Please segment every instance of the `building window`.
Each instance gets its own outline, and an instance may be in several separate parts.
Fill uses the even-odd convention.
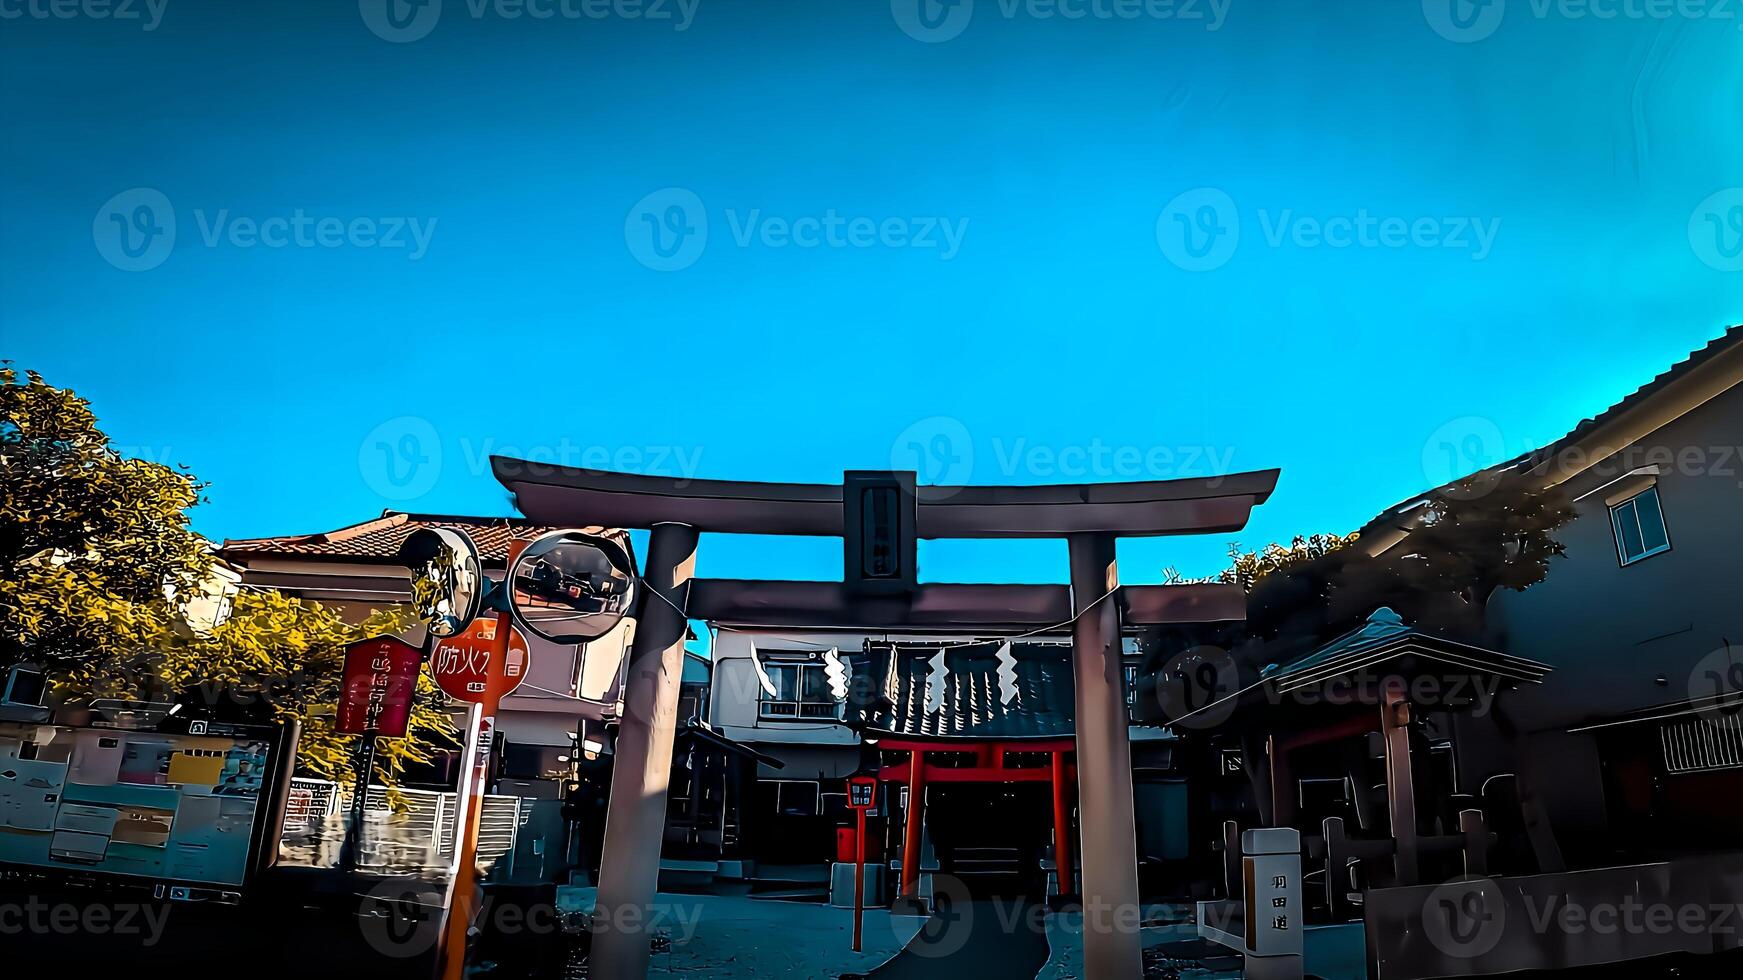
[[[1652,487],[1635,496],[1611,507],[1611,516],[1621,564],[1626,565],[1671,549],[1656,487]]]
[[[759,704],[759,717],[779,720],[804,719],[833,720],[839,718],[841,704],[830,690],[825,666],[820,663],[772,663],[765,666],[765,672],[774,689],[773,695],[765,690]]]
[[[707,708],[709,689],[705,684],[683,684],[680,689],[680,695],[677,714],[678,723],[682,725],[687,722],[701,724],[707,722]]]
[[[852,811],[849,806],[846,792],[820,792],[819,797],[821,814],[826,817],[837,820],[849,817]]]
[[[820,783],[810,781],[766,781],[765,785],[772,791],[773,811],[780,815],[810,817],[817,816],[821,809]]]

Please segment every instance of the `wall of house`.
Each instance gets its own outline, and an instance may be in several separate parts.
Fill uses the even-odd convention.
[[[1642,441],[1649,458],[1703,461],[1696,465],[1674,462],[1656,477],[1671,550],[1621,567],[1600,478],[1583,477],[1571,484],[1575,493],[1593,493],[1577,505],[1579,517],[1558,532],[1567,556],[1553,563],[1547,580],[1521,593],[1503,592],[1490,601],[1489,620],[1496,644],[1505,652],[1550,663],[1557,670],[1543,686],[1519,692],[1508,701],[1527,729],[1564,729],[1584,721],[1687,698],[1702,661],[1714,655],[1723,658],[1728,640],[1743,662],[1743,605],[1737,592],[1743,573],[1743,435],[1743,387],[1739,385]]]
[[[1499,727],[1461,741],[1461,778],[1473,783],[1497,771],[1517,770],[1533,784],[1572,864],[1600,854],[1611,845],[1602,763],[1594,735],[1566,732],[1584,723],[1714,692],[1703,673],[1729,656],[1743,664],[1743,605],[1737,594],[1743,571],[1743,433],[1743,387],[1736,386],[1633,446],[1629,467],[1611,467],[1603,474],[1586,473],[1568,482],[1579,516],[1557,533],[1568,554],[1553,563],[1547,580],[1522,593],[1500,593],[1489,602],[1489,623],[1497,649],[1550,664],[1556,669],[1543,684],[1502,694],[1498,708]],[[1656,482],[1671,550],[1622,566],[1606,498],[1642,482],[1614,483],[1620,472],[1644,460],[1659,464]],[[1515,755],[1499,736],[1510,729],[1518,733],[1519,750]],[[1642,726],[1641,737],[1657,738],[1651,726]]]

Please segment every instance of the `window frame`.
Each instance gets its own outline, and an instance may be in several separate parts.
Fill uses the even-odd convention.
[[[812,819],[823,815],[823,796],[820,780],[786,779],[773,779],[762,781],[771,785],[775,798],[774,815],[799,819]],[[812,797],[811,813],[788,813],[781,805],[789,790],[799,787],[808,787],[808,795]]]
[[[829,695],[826,699],[807,699],[805,694],[806,670],[814,670],[825,677],[823,690],[827,691],[826,664],[807,660],[776,660],[763,663],[763,670],[771,673],[777,670],[793,669],[795,673],[795,699],[771,697],[766,690],[759,691],[757,706],[757,721],[829,723],[839,723],[843,716],[844,700]],[[828,714],[805,714],[805,707],[829,706]],[[791,713],[771,713],[770,707],[791,707]]]
[[[1673,550],[1673,545],[1664,514],[1662,497],[1658,485],[1654,484],[1627,498],[1608,506],[1607,513],[1620,567],[1628,567],[1660,554]],[[1634,521],[1634,528],[1643,548],[1646,542],[1646,536],[1640,518],[1640,501],[1649,494],[1653,497],[1659,528],[1665,541],[1662,545],[1630,557],[1627,552],[1621,524],[1626,510],[1626,518]]]

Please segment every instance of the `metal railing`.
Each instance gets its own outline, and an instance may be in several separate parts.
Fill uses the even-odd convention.
[[[459,809],[455,793],[370,786],[366,798],[357,864],[364,869],[443,874],[453,862]],[[293,778],[281,848],[281,864],[335,868],[340,859],[350,808],[349,792],[332,781]],[[513,851],[526,808],[520,797],[492,795],[483,798],[478,863],[487,870]]]
[[[1743,767],[1743,717],[1732,716],[1714,719],[1702,718],[1665,722],[1660,730],[1666,770],[1673,774],[1699,772]]]

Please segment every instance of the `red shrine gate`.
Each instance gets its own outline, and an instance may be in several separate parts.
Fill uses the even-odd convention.
[[[951,743],[880,739],[876,747],[884,753],[908,753],[907,761],[881,767],[877,773],[879,780],[905,789],[908,802],[905,815],[899,895],[909,899],[917,894],[921,857],[921,832],[925,825],[927,789],[957,785],[996,786],[1015,784],[1045,784],[1049,793],[1053,856],[1060,894],[1076,894],[1071,812],[1076,778],[1075,762],[1069,757],[1075,750],[1074,739],[1056,739]],[[938,756],[966,753],[974,755],[974,765],[939,765]],[[1046,757],[1045,766],[1006,764],[1012,755]],[[1020,819],[1024,814],[1011,814],[1012,819]]]

